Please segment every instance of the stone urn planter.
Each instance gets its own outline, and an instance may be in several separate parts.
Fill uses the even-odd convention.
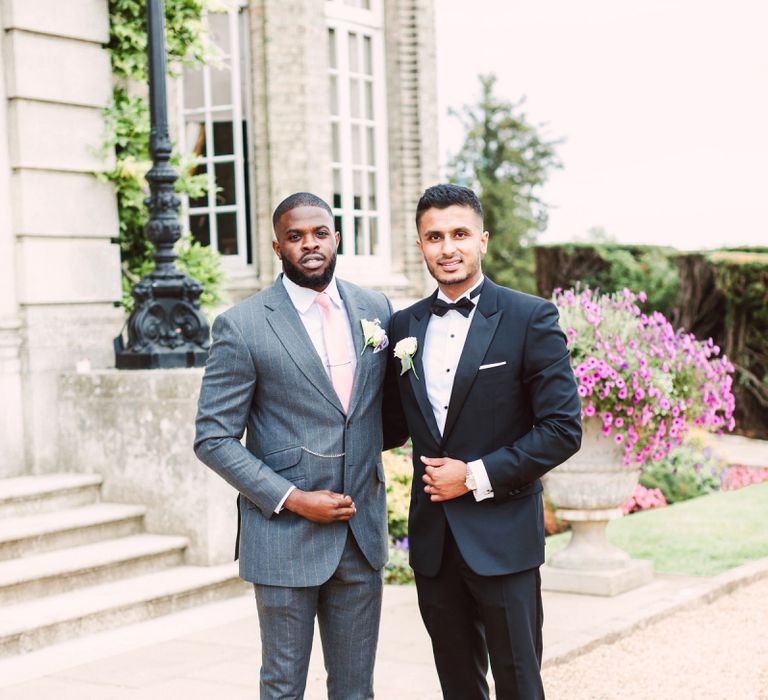
[[[615,443],[614,436],[604,437],[599,419],[589,418],[584,421],[582,447],[578,453],[546,475],[543,480],[546,495],[556,508],[556,516],[570,525],[572,534],[568,546],[550,558],[544,578],[545,588],[608,595],[613,595],[646,582],[652,578],[652,567],[650,562],[632,560],[626,552],[608,542],[606,532],[608,522],[623,515],[621,508],[638,482],[640,470],[623,466],[623,448]]]

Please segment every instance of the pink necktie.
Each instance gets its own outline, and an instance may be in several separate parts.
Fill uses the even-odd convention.
[[[325,293],[319,293],[314,301],[320,306],[323,317],[323,331],[332,383],[345,411],[348,412],[354,377],[351,360],[346,340],[347,332],[342,314],[334,308],[330,297]]]

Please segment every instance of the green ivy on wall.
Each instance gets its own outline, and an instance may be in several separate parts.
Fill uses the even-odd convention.
[[[146,19],[146,2],[137,0],[108,0],[110,24],[110,40],[107,46],[110,56],[114,81],[112,101],[105,111],[106,126],[105,151],[115,153],[115,167],[103,175],[114,186],[117,198],[122,266],[123,307],[128,313],[132,310],[134,301],[130,294],[132,285],[153,270],[153,247],[144,235],[143,228],[148,215],[144,200],[148,193],[145,175],[151,166],[149,150],[150,117],[146,98],[136,93],[144,91],[148,78]],[[165,0],[167,64],[172,77],[177,66],[200,66],[216,54],[208,41],[202,17],[203,11],[209,8],[210,0]],[[186,233],[177,245],[177,267],[203,284],[205,290],[200,300],[204,308],[209,308],[223,301],[222,293],[223,273],[220,266],[218,253],[194,241]],[[172,162],[180,176],[176,184],[176,191],[200,198],[206,191],[206,175],[193,175],[193,164],[183,161],[176,152]]]

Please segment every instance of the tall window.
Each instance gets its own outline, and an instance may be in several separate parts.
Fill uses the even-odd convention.
[[[194,70],[185,69],[180,92],[182,126],[180,138],[182,152],[192,154],[196,160],[195,174],[207,174],[208,192],[201,197],[189,199],[187,213],[191,233],[196,240],[217,250],[228,263],[243,266],[251,262],[251,244],[250,227],[246,116],[248,84],[247,43],[247,17],[240,7],[205,15],[211,39],[219,49],[219,55],[213,63]]]
[[[386,124],[383,43],[383,15],[382,0],[327,0],[328,46],[333,207],[337,230],[341,232],[340,254],[344,256],[381,256],[386,253],[385,239],[388,228],[387,203]]]

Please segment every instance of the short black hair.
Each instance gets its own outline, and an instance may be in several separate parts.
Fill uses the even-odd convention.
[[[278,205],[273,214],[272,218],[273,228],[276,232],[276,227],[279,220],[283,214],[298,207],[305,206],[317,207],[326,210],[333,220],[333,213],[329,205],[321,198],[309,192],[298,192],[288,196]]]
[[[444,209],[454,205],[469,207],[483,219],[483,209],[475,192],[469,188],[454,184],[438,184],[425,190],[418,203],[416,213],[416,224],[418,228],[422,213],[431,208]]]

